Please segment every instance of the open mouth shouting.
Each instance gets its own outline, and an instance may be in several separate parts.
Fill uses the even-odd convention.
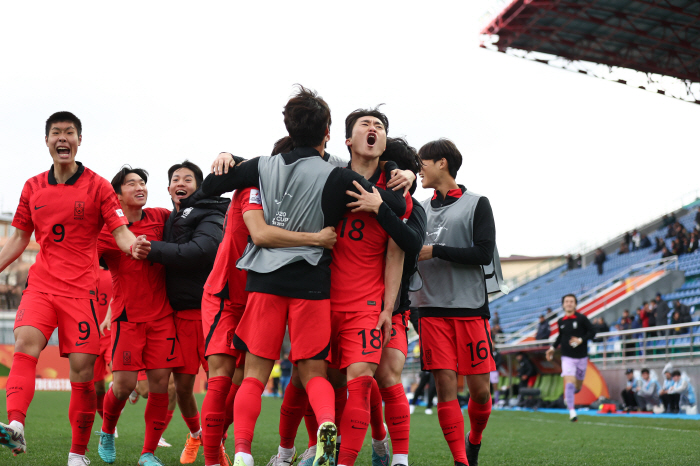
[[[69,147],[65,145],[58,145],[56,149],[56,153],[61,157],[68,157],[71,155],[71,151]]]
[[[184,189],[177,189],[175,192],[176,197],[180,199],[184,198],[188,196],[188,192]]]
[[[376,142],[377,138],[376,134],[374,133],[369,133],[367,137],[367,144],[371,147],[373,147]]]

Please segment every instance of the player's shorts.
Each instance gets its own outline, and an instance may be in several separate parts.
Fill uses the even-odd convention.
[[[97,382],[105,379],[109,373],[108,367],[111,360],[111,335],[108,334],[100,337],[100,352],[95,361],[93,382]]]
[[[309,359],[318,360],[328,360],[330,351],[331,319],[330,300],[308,300],[255,292],[249,293],[245,312],[235,332],[234,341],[235,348],[271,360],[279,359],[285,333],[288,325],[292,351],[294,355],[292,362]]]
[[[380,313],[376,312],[358,311],[360,312],[331,312],[331,359],[329,367],[336,369],[346,369],[349,365],[361,362],[379,364],[381,360],[383,345],[383,332],[376,329]]]
[[[100,340],[99,325],[93,300],[86,298],[72,298],[25,290],[16,315],[14,329],[24,326],[30,326],[40,330],[48,342],[52,334],[58,327],[59,349],[61,357],[68,357],[70,353],[100,354]]]
[[[234,304],[228,299],[218,297],[204,291],[202,302],[202,324],[204,340],[205,358],[214,354],[222,354],[231,356],[237,358],[236,367],[241,367],[245,359],[245,352],[239,351],[233,347],[233,341],[236,330],[245,310],[245,305],[238,305]]]
[[[421,357],[422,369],[428,371],[443,369],[452,370],[461,375],[485,374],[497,370],[492,354],[493,346],[490,336],[490,329],[488,320],[479,317],[466,319],[460,318],[438,317],[421,317],[419,321],[419,335],[422,352]]]
[[[209,369],[208,364],[205,358],[204,339],[201,320],[191,320],[178,318],[176,313],[175,320],[178,341],[180,345],[183,361],[181,361],[182,365],[173,370],[174,373],[189,374],[195,375],[199,372],[200,364],[207,373]]]
[[[390,341],[387,346],[387,348],[393,348],[401,351],[405,358],[407,356],[408,336],[408,326],[410,311],[406,311],[392,316],[392,332]]]
[[[112,323],[112,371],[135,371],[168,368],[174,368],[182,365],[183,360],[179,343],[177,337],[175,322],[172,314],[155,321],[138,323],[118,321]]]
[[[490,372],[490,383],[493,384],[498,384],[499,382],[499,374],[498,370],[497,370]]]
[[[584,380],[586,372],[588,361],[588,357],[580,358],[574,358],[563,356],[561,357],[562,371],[561,376],[574,376],[578,380]]]

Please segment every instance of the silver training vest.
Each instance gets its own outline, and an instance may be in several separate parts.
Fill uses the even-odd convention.
[[[259,158],[259,178],[261,198],[265,220],[268,225],[276,226],[290,231],[315,233],[320,231],[325,223],[322,208],[322,193],[329,175],[334,167],[317,156],[305,157],[287,165],[281,155]],[[323,254],[323,248],[309,246],[281,248],[262,248],[249,243],[236,265],[238,269],[263,273],[270,273],[286,265],[303,260],[314,266],[318,264]]]
[[[411,293],[412,305],[418,307],[458,308],[475,309],[482,307],[487,301],[487,294],[501,291],[502,275],[499,255],[495,246],[492,262],[487,266],[459,264],[436,258],[419,262],[418,267],[422,281],[422,288]],[[432,208],[430,197],[422,202],[427,216],[425,245],[441,245],[464,248],[473,247],[473,226],[474,212],[481,195],[466,190],[457,201],[449,205],[437,208]]]

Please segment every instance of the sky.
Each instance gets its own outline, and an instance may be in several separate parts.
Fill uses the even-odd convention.
[[[490,199],[496,223],[500,255],[554,255],[586,249],[677,207],[700,187],[698,137],[699,106],[479,48],[479,34],[490,0],[417,2],[186,2],[14,2],[4,5],[0,21],[0,153],[0,209],[14,212],[25,180],[50,168],[51,160],[44,141],[44,122],[53,111],[70,110],[83,121],[83,141],[76,159],[109,180],[124,163],[149,170],[149,206],[172,207],[167,191],[167,167],[188,158],[206,170],[220,150],[247,157],[269,154],[276,139],[286,135],[281,112],[297,82],[318,91],[331,106],[333,122],[328,152],[346,156],[343,120],[353,109],[381,104],[390,121],[389,136],[405,136],[415,148],[443,136],[454,141],[465,159],[456,181]],[[415,196],[422,200],[432,194],[419,188]]]

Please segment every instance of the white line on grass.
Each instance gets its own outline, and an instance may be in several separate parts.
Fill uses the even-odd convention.
[[[671,431],[691,433],[698,433],[698,431],[678,429],[668,428],[649,426],[614,424],[599,422],[594,422],[580,421],[579,419],[578,423],[589,425],[594,425],[615,427],[632,428],[653,429],[651,430]],[[540,422],[561,424],[561,421],[557,421],[545,419],[532,418],[526,417],[517,417],[523,420]]]

